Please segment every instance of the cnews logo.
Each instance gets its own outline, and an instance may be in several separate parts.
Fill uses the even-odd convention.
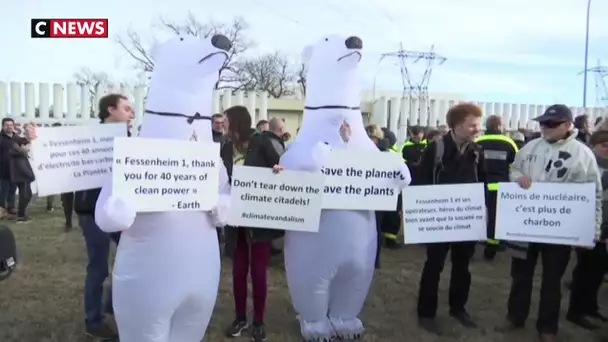
[[[108,19],[31,19],[31,38],[108,38]]]

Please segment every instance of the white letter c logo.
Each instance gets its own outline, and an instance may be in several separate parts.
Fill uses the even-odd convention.
[[[45,33],[45,31],[40,29],[42,26],[46,27],[47,25],[47,23],[43,21],[40,21],[42,22],[38,22],[35,26],[35,29],[36,33],[40,35],[44,35]]]

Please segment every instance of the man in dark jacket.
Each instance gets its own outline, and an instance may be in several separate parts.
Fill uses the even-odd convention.
[[[424,138],[424,131],[422,127],[416,126],[410,127],[410,140],[405,143],[402,148],[402,155],[404,160],[407,164],[410,170],[415,170],[422,157],[422,156],[427,145],[427,142]]]
[[[509,170],[519,149],[512,139],[503,134],[504,128],[502,116],[492,115],[486,119],[486,130],[485,134],[476,139],[476,143],[482,147],[483,153],[486,161],[488,174],[488,182],[487,187],[491,196],[488,200],[488,204],[487,232],[488,238],[484,251],[484,258],[489,261],[494,259],[496,253],[501,247],[499,241],[495,240],[496,211],[498,188],[498,183],[503,182],[509,182]]]
[[[29,161],[30,142],[27,136],[24,138],[15,138],[8,150],[9,156],[9,160],[10,178],[13,185],[14,183],[19,192],[18,201],[17,219],[15,223],[26,223],[30,221],[30,219],[26,214],[27,207],[32,197],[31,183],[35,180],[35,176]],[[23,128],[27,129],[27,125]]]
[[[461,103],[451,108],[447,114],[446,120],[451,130],[441,139],[430,143],[424,153],[419,166],[420,170],[419,177],[413,179],[415,185],[456,184],[486,182],[487,176],[484,156],[480,147],[473,141],[480,132],[481,109],[473,103]],[[451,249],[452,268],[449,293],[450,315],[465,327],[471,328],[477,326],[465,309],[470,289],[471,279],[469,264],[475,250],[476,242],[455,242],[453,243],[432,243],[427,245],[427,258],[421,276],[417,310],[420,327],[432,333],[441,334],[440,328],[435,320],[438,303],[438,294],[440,275],[444,267],[445,259]],[[438,144],[443,144],[441,148],[437,148]]]
[[[595,154],[598,166],[602,175],[603,199],[603,215],[601,237],[593,249],[576,248],[577,262],[572,274],[572,279],[569,306],[566,319],[571,322],[585,329],[596,330],[600,328],[599,322],[608,322],[608,317],[600,312],[598,304],[598,294],[608,267],[608,255],[606,244],[608,237],[608,131],[596,131],[590,138],[590,146]]]
[[[585,144],[588,144],[591,135],[590,132],[590,126],[589,119],[588,115],[580,115],[575,118],[574,123],[574,127],[578,129],[578,132],[577,139]]]
[[[261,132],[260,146],[261,150],[260,151],[264,156],[265,159],[270,162],[277,160],[276,164],[285,150],[285,142],[284,138],[286,134],[285,131],[285,124],[284,120],[274,117],[268,123],[268,130]],[[275,246],[274,242],[271,251],[271,256],[281,255],[283,251]]]
[[[78,216],[78,220],[85,240],[88,257],[88,261],[84,292],[85,320],[85,333],[100,340],[114,340],[119,336],[104,320],[104,313],[113,314],[111,293],[104,307],[102,300],[103,296],[104,282],[109,275],[109,267],[110,245],[112,240],[118,245],[120,233],[107,234],[97,226],[94,215],[95,207],[101,188],[75,192],[74,198],[74,210]],[[101,123],[128,123],[133,117],[133,110],[126,96],[118,94],[108,94],[99,100],[99,116]]]
[[[219,143],[223,142],[224,138],[224,132],[225,120],[223,115],[221,114],[214,114],[212,117],[212,133],[213,141],[217,143]]]
[[[10,169],[10,156],[9,151],[12,146],[14,141],[21,142],[22,139],[14,133],[15,123],[12,118],[2,118],[2,130],[0,133],[0,207],[3,209],[2,216],[8,214],[12,215],[16,214],[15,209],[15,201],[16,185],[11,182]]]

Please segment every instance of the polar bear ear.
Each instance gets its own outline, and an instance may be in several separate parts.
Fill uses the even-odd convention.
[[[313,50],[313,46],[309,45],[305,47],[302,53],[302,59],[305,63],[309,61],[312,56]]]

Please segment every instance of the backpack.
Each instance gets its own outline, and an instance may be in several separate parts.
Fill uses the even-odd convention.
[[[445,148],[443,139],[437,139],[435,142],[435,155],[433,167],[433,184],[438,184],[439,175],[443,170],[443,157]],[[478,181],[478,172],[479,156],[480,152],[476,145],[474,151],[475,155],[474,166],[475,180]]]

